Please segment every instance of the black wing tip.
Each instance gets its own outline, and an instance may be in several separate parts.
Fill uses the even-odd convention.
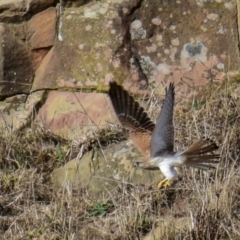
[[[168,88],[166,88],[166,94],[168,92],[172,92],[173,95],[175,95],[175,87],[174,82],[170,82]]]
[[[170,82],[169,84],[169,88],[173,88],[174,89],[175,88],[174,83],[175,82]]]
[[[114,86],[115,84],[115,86],[119,84],[115,81],[110,81],[109,84],[109,86]]]
[[[111,98],[111,99],[115,97],[114,96],[120,93],[121,92],[126,93],[127,91],[122,87],[123,86],[119,84],[115,81],[110,81],[109,84],[109,88],[108,93]]]
[[[109,84],[109,92],[113,89],[117,87],[121,87],[122,86],[116,83],[118,82],[114,81],[110,81]]]

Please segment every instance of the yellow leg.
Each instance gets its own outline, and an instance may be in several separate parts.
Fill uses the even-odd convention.
[[[173,182],[167,179],[163,179],[165,180],[160,181],[157,186],[159,189],[163,188],[167,188],[171,187],[172,183]]]

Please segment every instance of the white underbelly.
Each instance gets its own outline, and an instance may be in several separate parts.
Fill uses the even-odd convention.
[[[186,157],[179,155],[175,155],[163,157],[157,157],[150,160],[153,165],[158,166],[161,171],[166,178],[166,179],[171,180],[177,179],[178,175],[176,169],[175,171],[175,167],[179,167],[183,165],[184,165],[185,161],[186,161]]]

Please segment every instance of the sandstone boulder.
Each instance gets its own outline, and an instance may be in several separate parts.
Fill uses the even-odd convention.
[[[112,107],[109,98],[105,94],[97,93],[74,92],[60,91],[51,91],[48,95],[45,103],[40,109],[36,121],[39,122],[55,133],[66,139],[72,139],[81,138],[82,135],[86,134],[89,129],[93,131],[99,129],[106,128],[110,122],[116,121],[116,117],[112,110]]]
[[[69,162],[64,166],[54,170],[52,174],[52,181],[55,186],[63,186],[76,188],[83,187],[88,187],[89,191],[96,195],[108,191],[114,191],[121,182],[127,182],[131,184],[140,184],[156,188],[158,181],[163,180],[163,176],[159,169],[151,170],[142,169],[134,166],[134,161],[142,155],[132,146],[127,146],[125,141],[119,144],[112,144],[105,149],[94,151],[94,150],[84,155],[79,159],[75,159]]]

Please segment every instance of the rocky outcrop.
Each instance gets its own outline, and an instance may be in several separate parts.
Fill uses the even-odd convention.
[[[159,169],[150,170],[134,167],[134,161],[141,156],[139,152],[137,152],[133,146],[127,146],[125,141],[119,144],[113,144],[102,150],[92,151],[69,162],[64,166],[54,170],[51,176],[52,182],[55,186],[69,188],[87,187],[92,194],[97,195],[104,192],[114,191],[122,182],[132,183],[144,185],[155,188],[156,188],[158,181],[162,180],[163,176]]]
[[[17,26],[11,26],[2,22],[0,25],[0,38],[1,43],[0,50],[1,55],[0,68],[1,87],[0,92],[0,97],[3,98],[10,96],[13,96],[19,93],[29,93],[31,86],[34,73],[30,56],[30,53],[24,39],[25,38],[24,33],[25,26],[21,24]]]
[[[55,91],[51,91],[48,95],[47,99],[45,103],[41,108],[35,120],[39,122],[43,125],[50,129],[55,133],[67,139],[75,139],[80,137],[84,134],[90,129],[93,131],[105,127],[107,122],[111,122],[114,118],[117,119],[113,113],[111,105],[108,99],[105,94],[98,93],[98,94],[93,93],[77,92]]]
[[[144,2],[140,8],[135,11],[133,15],[135,20],[131,22],[130,32],[132,41],[132,49],[141,64],[141,67],[147,76],[150,82],[154,83],[154,87],[164,81],[173,81],[176,83],[182,82],[182,85],[187,83],[191,86],[198,86],[206,84],[210,81],[219,81],[223,76],[223,72],[236,69],[239,64],[239,59],[236,54],[236,37],[230,37],[231,30],[237,34],[235,22],[228,19],[235,19],[236,7],[234,3],[212,2],[205,3],[198,1],[195,2],[187,1],[175,3],[161,1],[152,3]],[[230,62],[227,60],[230,56]]]
[[[58,134],[64,131],[64,136],[71,137],[71,133],[75,127],[86,124],[87,118],[83,119],[78,115],[74,118],[75,123],[67,126],[71,121],[73,112],[66,110],[62,116],[66,120],[62,121],[60,115],[49,124],[49,119],[54,115],[46,116],[49,112],[47,108],[55,111],[58,107],[56,103],[60,98],[68,95],[67,102],[61,101],[60,108],[68,109],[68,102],[75,102],[76,97],[71,91],[81,91],[80,98],[81,103],[85,101],[84,92],[93,102],[104,106],[104,101],[98,99],[99,93],[89,93],[94,91],[105,92],[109,81],[114,80],[124,84],[126,88],[135,93],[143,93],[154,88],[155,93],[162,94],[168,81],[174,81],[176,85],[177,99],[189,97],[194,91],[195,87],[222,80],[228,72],[237,70],[239,66],[237,29],[236,20],[237,9],[235,2],[193,2],[189,1],[173,3],[162,1],[152,3],[145,1],[134,0],[128,1],[63,1],[63,6],[53,0],[46,1],[38,0],[12,0],[0,2],[0,14],[1,48],[0,76],[1,86],[0,95],[2,100],[24,94],[28,99],[34,92],[45,91],[44,98],[30,109],[34,110],[37,116],[36,120],[44,119],[43,123]],[[95,114],[93,120],[97,125],[100,121],[102,126],[107,125],[100,119],[111,120],[107,115],[109,103],[106,108],[100,107],[102,114]],[[11,111],[12,116],[19,114],[19,109],[27,108],[24,102],[19,102],[20,107],[16,107]],[[9,100],[1,103],[1,109],[10,109]],[[2,113],[5,119],[12,118],[8,111]],[[7,121],[8,126],[14,129],[22,124],[13,125]],[[80,104],[74,111],[82,111]],[[62,94],[55,94],[55,90],[60,90]],[[26,125],[29,114],[24,119]],[[5,120],[2,126],[6,126]],[[69,129],[68,133],[63,129]]]
[[[51,7],[35,15],[29,20],[28,25],[28,38],[29,48],[31,52],[32,62],[33,67],[35,71],[37,70],[40,64],[45,56],[49,51],[54,44],[55,35],[56,33],[56,29],[57,13],[55,8]]]
[[[23,21],[27,20],[32,16],[37,13],[43,11],[48,8],[56,5],[58,1],[54,0],[1,0],[0,5],[0,22],[15,23],[23,22]]]

